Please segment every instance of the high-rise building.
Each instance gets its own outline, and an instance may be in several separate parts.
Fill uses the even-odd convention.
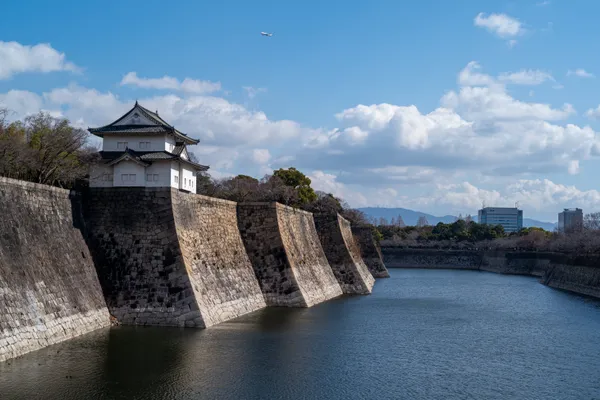
[[[486,207],[478,211],[478,222],[482,224],[497,225],[503,226],[505,232],[517,232],[523,228],[523,212],[517,208],[497,207]]]
[[[582,209],[578,208],[570,209],[565,209],[558,214],[558,230],[561,232],[568,232],[581,231],[583,228],[583,213]]]

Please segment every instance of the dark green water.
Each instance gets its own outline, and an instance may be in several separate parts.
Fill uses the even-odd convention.
[[[373,295],[338,299],[309,309],[267,309],[206,330],[121,327],[103,330],[0,364],[0,399],[415,399],[600,399],[600,303],[543,286],[534,279],[469,271],[421,270],[392,270],[390,279],[377,280]]]

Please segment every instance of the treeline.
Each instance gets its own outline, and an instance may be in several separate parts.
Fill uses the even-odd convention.
[[[259,179],[246,175],[238,175],[234,177],[216,180],[212,178],[207,174],[198,174],[197,179],[197,193],[213,197],[239,202],[278,202],[282,204],[303,209],[315,213],[340,214],[350,221],[355,224],[368,224],[365,214],[358,210],[352,208],[344,201],[331,194],[314,190],[311,186],[311,180],[305,174],[293,167],[285,169],[278,169],[271,174]]]
[[[441,222],[434,226],[403,226],[393,225],[378,225],[377,228],[381,233],[383,240],[396,241],[410,240],[425,241],[465,241],[476,242],[484,240],[491,240],[505,236],[504,228],[500,225],[490,225],[478,224],[471,220],[459,219],[453,223],[447,224]]]
[[[90,165],[98,159],[98,149],[88,146],[88,133],[84,130],[73,127],[67,119],[55,118],[42,112],[26,118],[22,121],[8,122],[9,111],[0,107],[0,176],[18,179],[67,188],[73,187],[76,182],[86,177]]]

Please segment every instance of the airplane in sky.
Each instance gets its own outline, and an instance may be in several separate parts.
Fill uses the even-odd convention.
[[[270,37],[274,34],[266,32],[265,32],[261,32],[262,37],[263,36]]]

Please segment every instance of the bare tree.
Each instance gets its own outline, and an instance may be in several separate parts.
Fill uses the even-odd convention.
[[[473,219],[471,215],[469,213],[465,218],[465,222],[468,223],[473,222]]]
[[[584,218],[583,225],[586,230],[594,230],[592,231],[600,230],[600,212],[595,212],[597,213],[590,213],[585,215]]]
[[[417,227],[424,227],[428,225],[430,225],[429,224],[426,217],[422,215],[423,216],[419,216],[417,223]]]
[[[379,226],[387,226],[388,224],[388,222],[386,218],[382,217],[380,217],[378,223]]]
[[[397,219],[396,220],[396,226],[400,227],[402,228],[406,226],[406,225],[401,215],[398,215]]]

